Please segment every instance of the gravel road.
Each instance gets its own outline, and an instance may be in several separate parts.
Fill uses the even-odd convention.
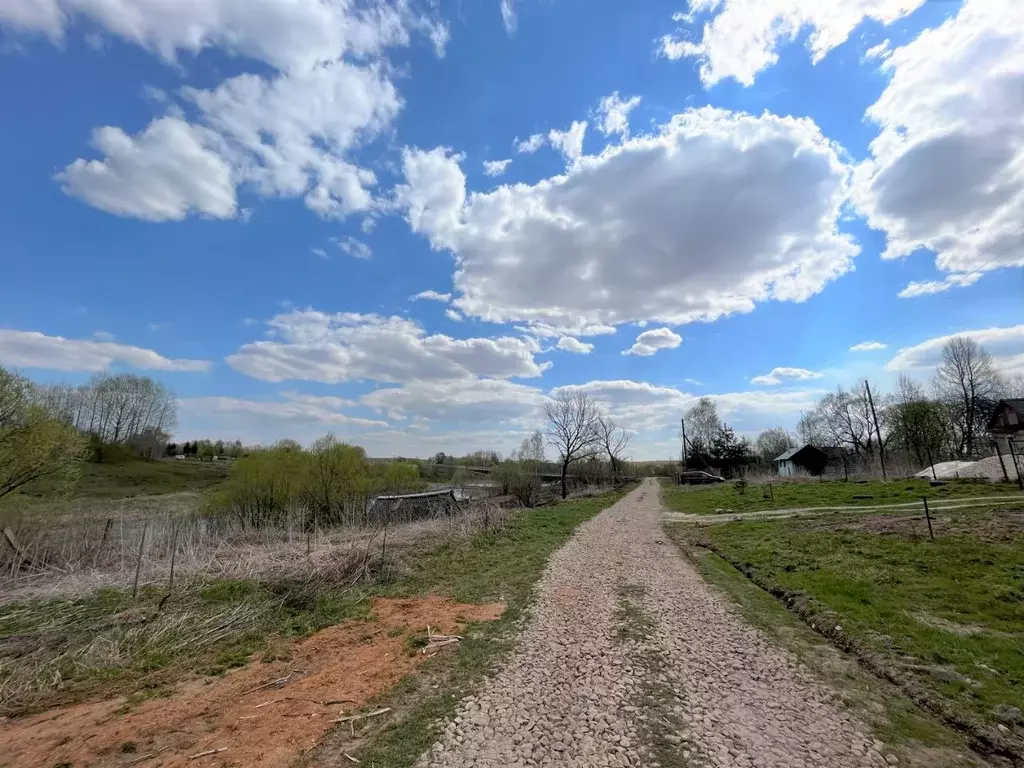
[[[856,768],[888,765],[881,742],[873,742],[863,725],[841,707],[833,693],[806,673],[790,655],[773,647],[738,616],[663,536],[660,525],[661,508],[656,482],[650,480],[584,525],[552,559],[539,584],[538,601],[523,632],[520,647],[477,695],[466,698],[436,744],[418,760],[417,767],[440,766],[752,766]]]

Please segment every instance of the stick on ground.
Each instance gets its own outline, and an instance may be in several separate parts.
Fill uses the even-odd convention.
[[[377,716],[391,711],[391,707],[386,707],[375,710],[369,713],[352,715],[328,721],[334,723],[343,722],[349,722]]]
[[[204,751],[188,757],[188,760],[192,760],[226,751],[227,747],[222,747]]]

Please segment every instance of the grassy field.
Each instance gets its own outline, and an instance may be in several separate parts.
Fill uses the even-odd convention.
[[[770,492],[767,485],[750,484],[745,488],[733,482],[709,486],[676,486],[671,480],[663,479],[663,503],[670,509],[684,513],[707,514],[730,512],[748,512],[776,509],[848,505],[861,506],[919,501],[923,497],[930,499],[959,498],[1019,493],[1016,484],[979,482],[955,480],[938,487],[932,487],[926,479],[871,481],[863,483],[838,481],[781,482],[772,484]]]
[[[459,539],[378,570],[376,581],[346,587],[340,579],[324,583],[322,572],[307,580],[197,580],[177,586],[172,599],[161,607],[165,590],[149,587],[133,600],[128,590],[103,589],[81,599],[16,602],[0,605],[0,710],[9,715],[88,698],[154,690],[194,674],[213,675],[248,662],[251,655],[353,617],[365,616],[370,610],[369,598],[440,594],[465,602],[505,601],[508,607],[503,618],[489,626],[479,638],[468,638],[456,651],[436,660],[434,674],[443,677],[443,687],[420,689],[415,678],[404,681],[400,697],[406,717],[378,737],[370,749],[380,765],[393,765],[428,742],[427,723],[454,704],[452,696],[477,677],[508,645],[508,633],[528,603],[533,585],[551,552],[565,542],[577,525],[621,497],[622,491],[512,515],[500,530]]]
[[[87,463],[83,465],[83,474],[74,496],[83,497],[116,499],[140,495],[151,495],[194,490],[203,490],[217,485],[227,477],[230,465],[226,462],[210,462],[163,460],[153,461],[134,460],[121,463]]]
[[[694,530],[674,525],[674,532],[710,548],[788,604],[840,646],[876,661],[932,709],[1012,744],[1019,755],[1024,749],[1024,723],[1019,712],[1024,696],[1024,549],[1024,506],[1016,510],[954,511],[935,515],[935,541],[929,541],[924,517],[910,514],[866,514],[853,518],[808,518],[779,521],[730,523]]]

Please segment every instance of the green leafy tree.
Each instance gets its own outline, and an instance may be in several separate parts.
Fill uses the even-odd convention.
[[[28,380],[0,367],[0,499],[16,491],[58,494],[69,493],[76,486],[81,473],[81,464],[88,455],[88,441],[71,426],[53,417],[34,401],[34,387]]]
[[[751,459],[751,452],[749,444],[745,439],[737,438],[733,429],[724,425],[712,440],[710,452],[713,465],[718,467],[728,474],[732,474],[740,468],[750,463]]]

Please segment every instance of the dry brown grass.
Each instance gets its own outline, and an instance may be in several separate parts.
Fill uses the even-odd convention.
[[[303,531],[304,512],[298,509],[284,528],[244,529],[236,521],[199,515],[195,498],[166,500],[163,506],[147,503],[142,507],[109,505],[93,508],[94,514],[15,515],[5,520],[21,551],[0,543],[0,714],[12,714],[72,699],[100,684],[108,694],[120,685],[135,688],[146,678],[157,684],[177,667],[216,669],[242,662],[271,637],[283,631],[302,634],[336,622],[353,609],[363,588],[401,577],[415,557],[453,540],[503,528],[510,512],[487,500],[462,505],[459,513],[410,523]],[[138,596],[132,596],[138,572]]]
[[[135,499],[103,504],[72,504],[42,515],[36,510],[23,510],[0,523],[13,534],[18,550],[0,541],[0,602],[82,596],[104,587],[133,588],[138,573],[138,586],[170,586],[172,570],[178,583],[197,577],[206,579],[303,580],[315,573],[334,581],[352,577],[353,562],[369,564],[378,550],[398,567],[404,550],[431,548],[446,540],[500,527],[508,512],[489,499],[463,504],[459,513],[406,523],[304,530],[305,511],[296,509],[283,527],[248,529],[230,519],[199,514],[199,498],[192,494],[176,494],[168,498]]]

